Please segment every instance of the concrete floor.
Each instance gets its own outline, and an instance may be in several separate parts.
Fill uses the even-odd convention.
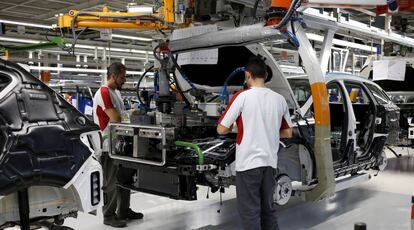
[[[355,222],[365,222],[370,230],[386,230],[411,230],[410,218],[411,202],[411,195],[414,195],[414,149],[410,152],[412,157],[408,157],[406,149],[396,149],[404,156],[398,159],[388,152],[390,158],[387,169],[369,181],[338,193],[330,199],[311,203],[304,203],[288,208],[281,208],[279,214],[280,228],[284,230],[293,229],[321,229],[352,230]],[[145,214],[144,220],[130,222],[127,229],[137,229],[144,230],[149,229],[176,230],[190,229],[205,230],[237,230],[241,228],[237,211],[234,187],[229,188],[223,196],[223,204],[220,208],[218,194],[210,194],[210,198],[206,199],[206,188],[202,187],[198,191],[199,200],[191,202],[174,200],[142,193],[136,193],[132,195],[132,208]],[[102,224],[102,215],[99,211],[98,216],[80,213],[77,219],[70,218],[66,220],[65,225],[78,230],[105,229],[113,229]],[[221,209],[219,214],[217,209]]]

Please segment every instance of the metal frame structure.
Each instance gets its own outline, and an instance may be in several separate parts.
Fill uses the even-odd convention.
[[[316,200],[333,195],[335,186],[332,155],[330,141],[330,115],[327,89],[324,76],[327,68],[327,61],[329,57],[334,33],[334,29],[331,25],[324,28],[328,31],[324,39],[323,53],[319,62],[316,53],[308,39],[302,26],[299,22],[295,22],[296,34],[300,44],[299,53],[303,61],[303,64],[308,75],[314,104],[315,116],[315,144],[314,149],[315,155],[316,169],[318,181],[318,185],[313,189],[305,193],[306,200]]]
[[[338,30],[343,30],[354,33],[356,34],[386,41],[390,41],[394,42],[411,47],[414,47],[414,39],[409,37],[388,31],[359,22],[351,19],[348,19],[342,16],[336,17],[330,15],[326,12],[321,13],[318,9],[308,8],[303,10],[303,13],[305,21],[309,18],[312,18],[334,23],[337,26]]]
[[[166,136],[169,131],[168,128],[163,127],[159,127],[138,125],[117,123],[109,123],[109,133],[111,133],[109,136],[109,156],[114,159],[151,165],[158,166],[164,166],[166,162],[167,154],[165,147],[166,145]],[[137,155],[138,151],[138,137],[143,137],[141,136],[145,136],[148,138],[160,139],[163,147],[161,155],[161,162],[147,160],[143,159],[139,159]],[[134,157],[125,156],[121,156],[117,154],[114,154],[116,151],[113,145],[114,142],[112,133],[122,133],[124,135],[133,136],[134,145],[133,154]],[[140,130],[143,129],[144,131]]]

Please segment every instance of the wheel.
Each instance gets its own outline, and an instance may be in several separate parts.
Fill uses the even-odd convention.
[[[273,197],[275,203],[279,205],[285,205],[290,200],[292,193],[292,184],[291,179],[286,175],[285,174],[278,176],[276,179],[276,186],[275,191]]]

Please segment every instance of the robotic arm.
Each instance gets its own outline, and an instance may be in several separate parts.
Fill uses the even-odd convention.
[[[163,6],[156,12],[152,6],[140,6],[134,5],[133,8],[130,4],[127,12],[112,12],[105,6],[101,12],[91,12],[72,10],[65,14],[58,17],[58,22],[57,26],[60,28],[70,28],[72,29],[81,27],[102,28],[121,28],[159,30],[171,29],[174,27],[182,27],[191,23],[191,16],[190,12],[193,5],[189,0],[187,4],[178,4],[178,1],[170,0],[164,0]]]

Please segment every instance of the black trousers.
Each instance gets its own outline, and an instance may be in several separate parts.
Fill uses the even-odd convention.
[[[102,166],[104,179],[103,184],[104,200],[103,213],[104,218],[107,217],[111,217],[117,215],[126,215],[127,212],[130,206],[130,190],[119,187],[117,184],[133,184],[133,177],[135,170],[120,167],[114,163],[113,159],[110,158],[107,153],[103,153],[101,160]]]
[[[277,171],[271,167],[261,167],[236,173],[236,188],[238,209],[241,219],[242,225],[245,230],[279,230],[276,211],[276,205],[273,201],[273,194],[275,190],[276,182],[275,180]]]

